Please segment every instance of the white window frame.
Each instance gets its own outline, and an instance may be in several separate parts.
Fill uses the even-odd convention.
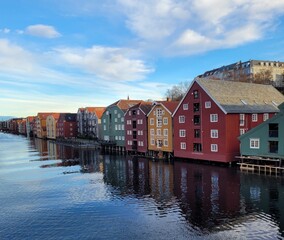
[[[269,114],[268,113],[264,113],[263,116],[263,121],[265,121],[269,119]]]
[[[240,128],[240,135],[243,135],[245,133],[245,129],[244,128]]]
[[[183,104],[183,110],[188,110],[188,104]]]
[[[252,114],[252,122],[257,122],[258,120],[258,114]]]
[[[150,135],[153,136],[155,135],[154,129],[150,129]]]
[[[260,139],[258,138],[250,138],[250,149],[259,149],[260,147]]]
[[[211,152],[218,152],[218,145],[216,144],[211,144]]]
[[[163,121],[162,123],[162,119],[158,118],[157,119],[156,126],[158,127],[162,127]]]
[[[211,108],[211,101],[206,101],[205,103],[205,107],[206,109]]]
[[[161,136],[161,129],[157,129],[157,136]]]
[[[163,123],[164,125],[168,125],[168,117],[164,117],[163,119]]]
[[[179,132],[179,137],[186,137],[186,130],[184,129],[180,129]]]
[[[164,146],[167,147],[168,147],[168,139],[164,139],[163,142]]]
[[[168,136],[168,129],[163,129],[163,136],[166,137]]]
[[[180,145],[180,149],[185,150],[186,150],[186,143],[185,142],[181,142]]]
[[[154,125],[154,118],[150,118],[150,125]]]
[[[245,114],[241,114],[239,115],[240,117],[240,126],[244,126],[245,124]]]
[[[218,114],[210,114],[210,122],[218,122]]]
[[[216,129],[211,129],[210,134],[211,138],[218,138],[218,130]]]
[[[185,123],[185,116],[184,115],[180,115],[179,118],[179,123]]]
[[[155,145],[155,141],[154,138],[151,138],[150,141],[151,145]]]

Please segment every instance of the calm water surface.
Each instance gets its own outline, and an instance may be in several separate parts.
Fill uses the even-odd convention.
[[[37,139],[30,140],[23,137],[0,133],[0,239],[188,239],[282,239],[284,235],[284,178],[252,174],[241,173],[235,168],[230,168],[183,162],[166,163],[161,161],[155,162],[142,158],[133,158],[126,156],[100,155],[97,151],[87,150],[77,150]]]

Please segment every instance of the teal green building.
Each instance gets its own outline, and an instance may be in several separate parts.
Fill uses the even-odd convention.
[[[278,158],[283,159],[284,157],[284,103],[278,106],[280,112],[271,118],[244,134],[239,137],[240,143],[240,152],[242,156],[253,156],[274,158]]]
[[[122,150],[125,146],[125,128],[124,115],[128,108],[129,108],[137,104],[143,100],[131,100],[127,99],[127,100],[122,99],[108,106],[104,112],[102,116],[102,136],[103,140],[108,141],[109,141],[115,145],[120,150]]]

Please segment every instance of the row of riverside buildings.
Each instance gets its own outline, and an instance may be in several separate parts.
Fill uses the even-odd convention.
[[[199,77],[193,80],[182,100],[178,102],[172,100],[147,102],[140,100],[121,99],[106,107],[93,107],[79,108],[77,113],[39,113],[35,116],[30,116],[26,118],[17,118],[1,122],[1,129],[15,133],[25,134],[45,139],[53,139],[88,138],[100,141],[103,144],[107,144],[117,150],[135,154],[164,158],[170,157],[229,163],[237,160],[235,156],[246,155],[274,156],[284,158],[284,127],[283,110],[284,96],[271,85],[266,85],[232,81],[225,81]]]

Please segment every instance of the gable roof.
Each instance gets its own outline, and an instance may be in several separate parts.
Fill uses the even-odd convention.
[[[127,113],[127,112],[133,109],[137,109],[139,108],[146,116],[149,113],[152,107],[152,102],[146,102],[143,101],[139,102],[140,103],[134,105],[126,110],[125,113],[126,115]]]
[[[116,106],[122,110],[124,112],[126,112],[128,108],[129,108],[143,101],[144,100],[129,100],[121,99],[110,105],[108,107]]]
[[[173,114],[176,110],[179,105],[180,102],[178,101],[157,101],[152,104],[152,107],[150,111],[147,116],[149,116],[151,112],[152,112],[155,107],[156,106],[160,105],[167,110],[170,114],[170,115],[174,115]]]
[[[278,106],[284,101],[284,96],[276,89],[272,85],[267,85],[257,84],[242,82],[227,81],[197,78],[192,82],[186,94],[180,103],[184,100],[190,90],[195,82],[205,91],[220,108],[225,114],[230,113],[264,113],[279,112]]]
[[[106,108],[104,107],[87,107],[85,108],[88,112],[95,113],[98,119],[101,119],[102,115]]]

